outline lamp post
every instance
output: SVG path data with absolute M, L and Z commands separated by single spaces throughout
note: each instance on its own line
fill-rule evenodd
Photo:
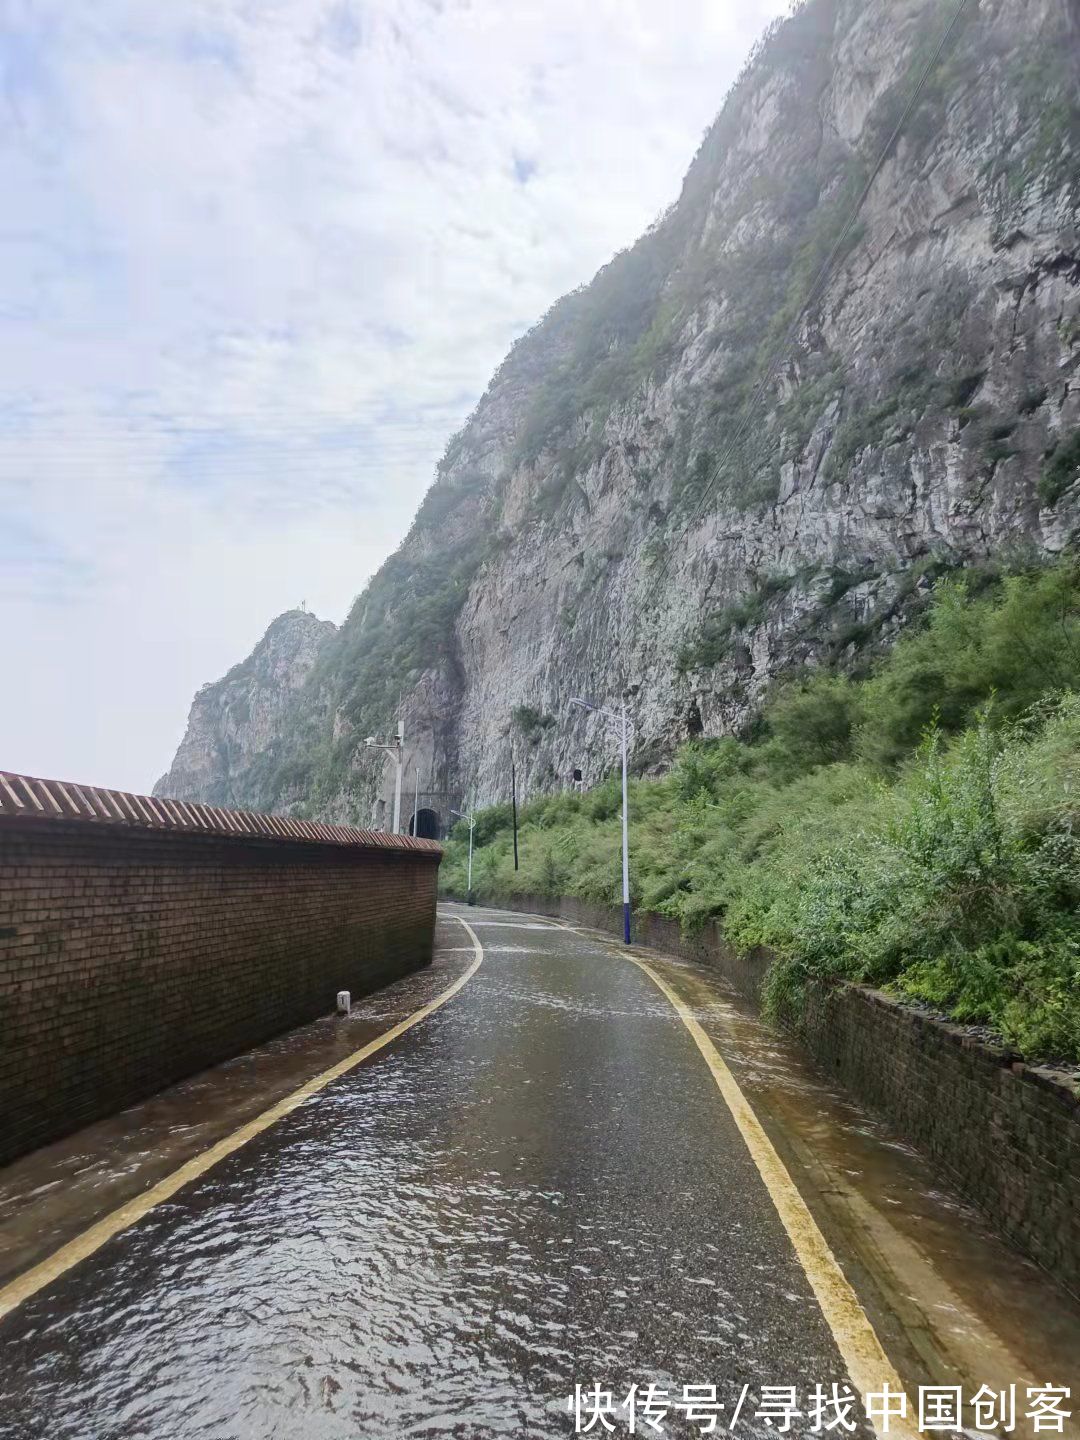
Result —
M 510 741 L 511 782 L 512 792 L 512 813 L 514 868 L 516 873 L 519 868 L 518 831 L 518 816 L 516 782 L 516 772 L 512 739 Z
M 630 944 L 631 936 L 628 844 L 628 809 L 627 758 L 629 721 L 626 712 L 626 703 L 622 702 L 619 712 L 591 704 L 583 699 L 572 696 L 569 703 L 584 710 L 602 715 L 619 728 L 621 747 L 622 821 L 622 889 L 624 944 Z
M 474 830 L 476 822 L 474 813 L 464 814 L 451 807 L 451 813 L 466 821 L 469 826 L 469 841 L 467 883 L 467 893 L 470 898 L 473 890 L 471 880 L 472 875 L 473 841 Z
M 402 778 L 404 730 L 404 720 L 398 720 L 396 736 L 391 740 L 385 742 L 374 736 L 366 738 L 363 743 L 367 749 L 380 749 L 388 753 L 394 758 L 396 767 L 392 833 L 398 834 L 400 827 L 401 792 Z

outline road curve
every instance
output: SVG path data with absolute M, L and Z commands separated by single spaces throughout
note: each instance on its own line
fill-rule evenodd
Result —
M 852 1385 L 847 1366 L 754 1157 L 686 1025 L 648 975 L 600 942 L 554 924 L 479 910 L 462 912 L 484 948 L 483 962 L 452 998 L 251 1134 L 30 1294 L 0 1324 L 0 1438 L 134 1436 L 213 1439 L 546 1436 L 574 1433 L 567 1397 L 597 1382 L 616 1397 L 653 1383 L 676 1401 L 687 1385 L 716 1387 L 726 1430 L 742 1397 L 737 1433 L 775 1434 L 761 1415 L 763 1386 L 796 1386 L 802 1405 L 815 1386 Z M 705 1424 L 669 1407 L 662 1434 L 705 1434 Z M 472 949 L 460 920 L 440 918 L 441 947 Z M 806 1415 L 792 1419 L 791 1434 L 812 1433 Z

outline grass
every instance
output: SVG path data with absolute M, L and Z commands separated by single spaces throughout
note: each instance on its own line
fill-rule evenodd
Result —
M 1080 573 L 1073 562 L 987 581 L 984 576 L 941 581 L 922 627 L 907 634 L 864 680 L 817 671 L 775 690 L 750 741 L 726 737 L 683 746 L 666 776 L 632 780 L 629 805 L 634 905 L 677 918 L 687 930 L 719 918 L 730 941 L 745 949 L 765 945 L 774 955 L 765 997 L 773 1015 L 796 1015 L 807 983 L 835 978 L 865 981 L 930 1004 L 958 1019 L 990 1024 L 1014 1047 L 1030 1057 L 1080 1061 Z M 521 871 L 514 873 L 506 807 L 482 813 L 483 835 L 474 859 L 474 886 L 485 897 L 538 893 L 615 903 L 620 885 L 619 784 L 614 774 L 585 795 L 562 794 L 535 801 L 521 812 Z M 464 838 L 455 832 L 448 845 L 442 880 L 449 889 L 464 889 Z

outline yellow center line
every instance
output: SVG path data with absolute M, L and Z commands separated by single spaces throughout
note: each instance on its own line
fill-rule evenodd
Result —
M 814 1292 L 851 1379 L 864 1398 L 871 1392 L 881 1392 L 887 1383 L 893 1396 L 904 1390 L 903 1383 L 888 1358 L 865 1311 L 784 1164 L 723 1058 L 699 1022 L 677 993 L 646 961 L 626 955 L 662 992 L 679 1015 L 709 1067 L 718 1088 L 749 1151 Z M 888 1436 L 915 1440 L 919 1432 L 902 1418 L 892 1417 L 888 1426 Z M 915 1413 L 908 1399 L 908 1415 Z
M 483 946 L 472 928 L 462 917 L 457 917 L 472 941 L 474 958 L 464 973 L 434 999 L 333 1066 L 311 1078 L 299 1088 L 169 1174 L 151 1188 L 111 1212 L 58 1250 L 0 1289 L 0 1319 L 103 1246 L 109 1240 L 146 1216 L 149 1212 L 303 1104 L 307 1100 L 415 1026 L 454 997 L 478 969 L 484 958 Z

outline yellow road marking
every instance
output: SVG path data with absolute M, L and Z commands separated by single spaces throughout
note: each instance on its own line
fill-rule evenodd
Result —
M 667 998 L 690 1033 L 705 1060 L 759 1172 L 805 1272 L 853 1382 L 864 1398 L 871 1391 L 881 1392 L 886 1382 L 894 1395 L 904 1388 L 856 1295 L 785 1166 L 731 1072 L 706 1032 L 676 992 L 644 961 L 627 954 Z M 918 1432 L 899 1418 L 891 1419 L 888 1429 L 889 1437 L 916 1437 Z M 908 1398 L 908 1415 L 915 1413 Z
M 439 1009 L 463 988 L 485 958 L 482 944 L 469 923 L 456 916 L 472 940 L 474 959 L 462 975 L 430 1002 L 324 1072 L 319 1073 L 289 1095 L 183 1165 L 142 1194 L 125 1203 L 0 1290 L 0 1319 L 100 1248 L 115 1235 L 139 1221 L 161 1203 L 299 1107 L 304 1102 Z

